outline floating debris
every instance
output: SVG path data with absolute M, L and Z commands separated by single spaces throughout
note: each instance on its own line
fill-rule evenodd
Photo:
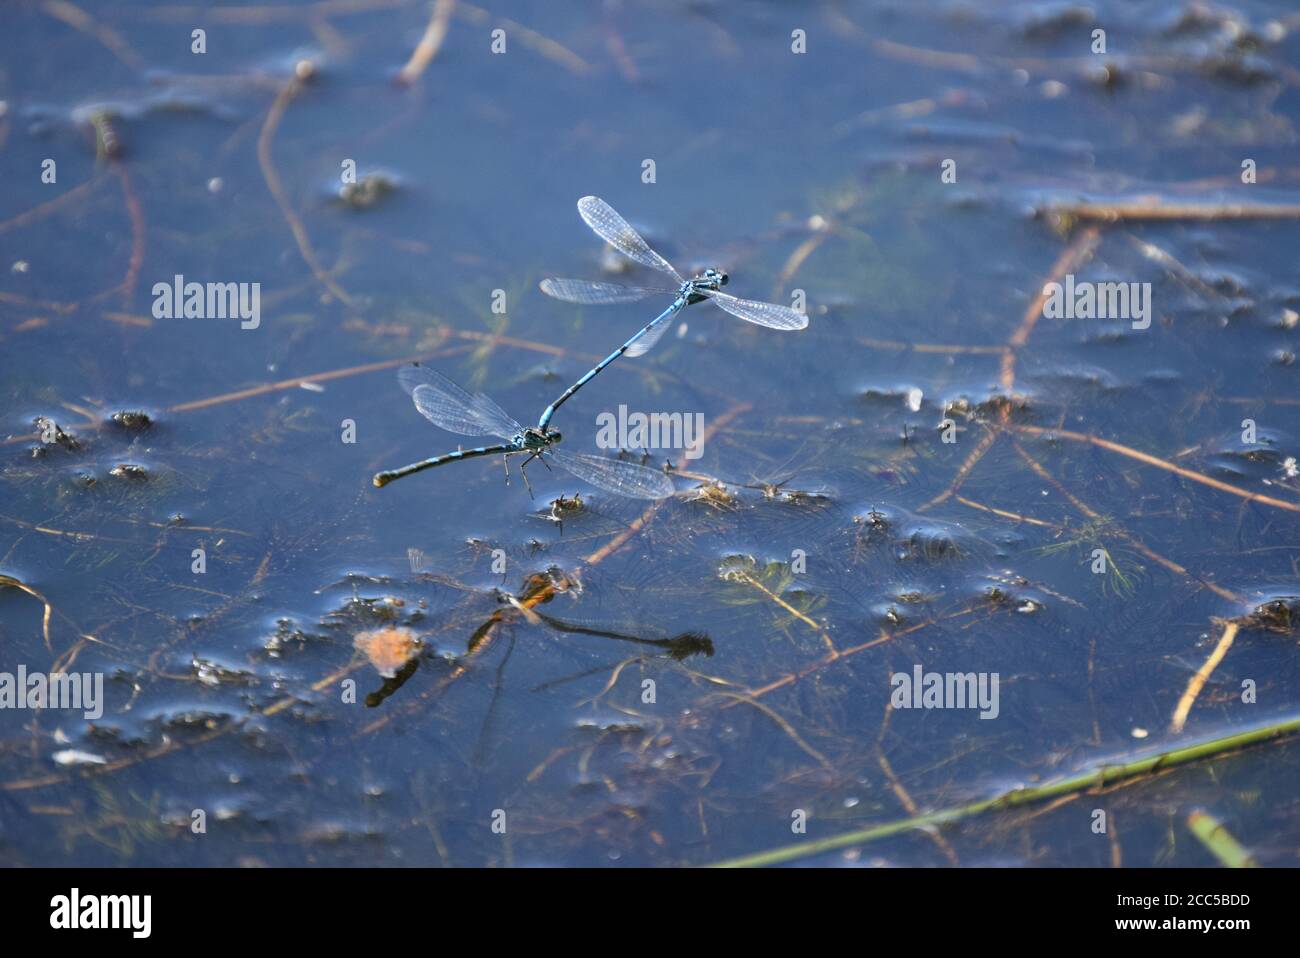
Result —
M 191 663 L 196 677 L 200 683 L 213 687 L 224 685 L 250 685 L 256 683 L 256 675 L 246 670 L 230 668 L 209 660 L 195 656 Z
M 66 431 L 53 419 L 43 416 L 39 416 L 32 420 L 43 445 L 58 445 L 70 451 L 81 449 L 81 442 Z
M 397 179 L 380 171 L 364 175 L 354 183 L 345 183 L 338 191 L 338 197 L 347 206 L 359 210 L 372 208 L 397 189 Z
M 358 633 L 354 638 L 354 647 L 365 654 L 378 673 L 385 678 L 391 678 L 417 655 L 420 649 L 420 642 L 414 631 L 401 627 L 391 627 Z
M 116 159 L 122 155 L 122 145 L 117 125 L 121 115 L 110 109 L 102 108 L 91 108 L 84 114 L 84 121 L 93 129 L 97 160 Z
M 66 749 L 54 753 L 52 757 L 55 763 L 62 766 L 95 765 L 103 765 L 107 763 L 107 759 L 99 755 L 75 749 Z
M 1247 617 L 1247 624 L 1271 632 L 1285 634 L 1300 629 L 1300 596 L 1282 596 L 1257 606 Z
M 737 496 L 723 482 L 716 480 L 707 480 L 686 494 L 685 502 L 698 502 L 711 508 L 721 510 L 732 508 L 737 502 Z
M 137 410 L 124 410 L 115 413 L 110 417 L 110 421 L 120 428 L 131 431 L 142 431 L 151 428 L 153 424 L 151 417 L 145 412 Z

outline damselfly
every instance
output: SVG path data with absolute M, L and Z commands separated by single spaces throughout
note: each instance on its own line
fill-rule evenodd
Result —
M 802 313 L 786 306 L 737 298 L 720 291 L 728 281 L 727 273 L 713 267 L 689 280 L 684 279 L 666 259 L 652 249 L 630 224 L 602 199 L 587 195 L 577 202 L 580 216 L 593 231 L 622 254 L 635 262 L 667 274 L 677 283 L 676 288 L 635 286 L 571 279 L 546 278 L 540 285 L 542 291 L 555 298 L 579 304 L 612 304 L 634 302 L 655 294 L 675 295 L 673 302 L 659 315 L 572 385 L 543 412 L 537 428 L 545 430 L 558 407 L 620 355 L 639 356 L 649 351 L 668 329 L 672 319 L 681 309 L 707 299 L 733 315 L 758 325 L 780 330 L 799 330 L 808 326 L 808 318 Z
M 508 478 L 510 455 L 527 454 L 519 469 L 531 494 L 525 466 L 535 458 L 546 464 L 553 462 L 574 476 L 602 490 L 622 496 L 656 499 L 673 495 L 673 484 L 666 474 L 632 462 L 566 451 L 554 447 L 561 441 L 561 433 L 552 429 L 523 427 L 484 393 L 471 394 L 446 377 L 427 367 L 417 364 L 399 368 L 398 381 L 411 397 L 417 410 L 429 421 L 448 431 L 468 436 L 494 436 L 505 441 L 499 444 L 471 449 L 461 449 L 396 469 L 377 473 L 373 479 L 375 487 L 382 487 L 396 479 L 450 462 L 501 453 L 505 458 Z

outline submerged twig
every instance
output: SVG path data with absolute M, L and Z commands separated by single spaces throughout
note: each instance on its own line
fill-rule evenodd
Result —
M 1126 221 L 1214 221 L 1260 219 L 1268 220 L 1300 218 L 1300 204 L 1220 203 L 1166 203 L 1157 198 L 1148 201 L 1105 203 L 1054 204 L 1043 211 L 1054 216 L 1073 218 L 1077 220 L 1107 223 Z
M 1003 357 L 1000 378 L 1002 388 L 1009 392 L 1014 388 L 1017 351 L 1026 344 L 1042 314 L 1048 295 L 1046 288 L 1048 284 L 1059 281 L 1066 275 L 1078 269 L 1090 259 L 1096 250 L 1100 235 L 1097 227 L 1090 227 L 1078 235 L 1062 252 L 1053 265 L 1047 277 L 1039 284 L 1037 292 L 1026 308 L 1020 324 L 1008 341 Z
M 354 302 L 349 295 L 320 263 L 311 244 L 310 239 L 302 222 L 289 204 L 271 155 L 271 143 L 288 106 L 304 85 L 303 79 L 296 74 L 286 82 L 269 109 L 257 141 L 257 156 L 266 184 L 290 229 L 301 254 L 312 273 L 327 290 L 347 306 L 352 307 Z
M 742 573 L 737 576 L 738 581 L 747 583 L 762 593 L 780 608 L 793 617 L 802 622 L 817 633 L 830 654 L 835 655 L 837 651 L 834 642 L 824 627 L 808 616 L 794 607 L 779 595 L 769 589 L 754 577 L 746 573 Z
M 40 7 L 43 12 L 82 32 L 94 37 L 126 66 L 134 70 L 143 70 L 146 63 L 134 50 L 121 35 L 111 28 L 102 24 L 79 7 L 67 0 L 42 0 Z
M 8 575 L 0 574 L 0 587 L 12 587 L 24 592 L 41 602 L 44 608 L 42 624 L 44 643 L 48 651 L 53 651 L 50 635 L 50 623 L 53 612 L 53 608 L 51 604 L 40 592 L 16 578 Z
M 456 14 L 480 26 L 492 22 L 497 23 L 510 34 L 514 34 L 522 44 L 577 75 L 582 76 L 591 72 L 592 67 L 589 62 L 568 48 L 546 36 L 517 22 L 495 15 L 483 8 L 460 0 Z
M 186 412 L 275 392 L 298 388 L 305 383 L 318 383 L 397 367 L 414 362 L 426 361 L 429 357 L 428 353 L 421 356 L 379 361 L 325 372 L 305 375 L 279 381 L 176 405 L 168 408 L 166 412 L 173 413 Z
M 892 790 L 908 815 L 915 816 L 920 815 L 920 810 L 910 794 L 894 771 L 884 752 L 878 750 L 878 762 Z M 937 830 L 928 830 L 929 837 L 943 853 L 953 867 L 960 866 L 960 861 L 954 848 Z
M 421 39 L 407 62 L 398 73 L 399 81 L 410 84 L 420 76 L 437 55 L 447 34 L 451 18 L 456 5 L 456 0 L 435 0 L 431 16 Z
M 1208 658 L 1191 678 L 1175 709 L 1170 726 L 1170 732 L 1176 734 L 1182 732 L 1189 713 L 1209 677 L 1222 661 L 1232 646 L 1239 629 L 1239 624 L 1235 622 L 1226 622 L 1219 641 Z
M 723 692 L 718 694 L 734 699 L 736 704 L 745 704 L 750 705 L 762 712 L 774 721 L 790 739 L 803 751 L 815 760 L 824 768 L 828 769 L 832 768 L 831 763 L 819 752 L 802 738 L 793 726 L 773 709 L 749 695 L 731 692 Z
M 1006 428 L 1029 435 L 1065 439 L 1075 442 L 1086 443 L 1171 472 L 1184 478 L 1239 497 L 1254 502 L 1293 512 L 1300 513 L 1300 503 L 1289 502 L 1246 490 L 1214 478 L 1174 464 L 1136 449 L 1093 435 L 1064 430 L 1017 424 L 1007 424 Z
M 1242 596 L 1212 581 L 1193 574 L 1187 568 L 1155 551 L 1118 524 L 1112 523 L 1073 494 L 1040 463 L 1029 454 L 1018 441 L 1013 441 L 1013 448 L 1029 466 L 1033 472 L 1059 492 L 1073 508 L 1090 521 L 1110 528 L 1114 534 L 1128 543 L 1143 556 L 1172 572 L 1210 590 L 1222 598 L 1235 603 L 1243 602 Z
M 0 234 L 42 218 L 54 212 L 63 206 L 81 199 L 86 194 L 91 192 L 103 182 L 104 178 L 102 174 L 97 174 L 88 180 L 52 199 L 39 204 L 0 223 Z

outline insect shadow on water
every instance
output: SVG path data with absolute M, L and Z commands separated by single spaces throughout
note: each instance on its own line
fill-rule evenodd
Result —
M 642 658 L 661 657 L 679 663 L 695 655 L 713 656 L 714 648 L 711 638 L 703 632 L 687 631 L 669 636 L 657 630 L 640 627 L 625 629 L 601 627 L 587 623 L 571 622 L 559 617 L 536 611 L 536 606 L 551 601 L 558 595 L 571 590 L 575 584 L 558 568 L 529 575 L 516 594 L 500 588 L 478 589 L 458 583 L 456 587 L 481 596 L 492 596 L 500 606 L 507 607 L 518 616 L 506 624 L 515 625 L 521 620 L 527 625 L 540 626 L 563 635 L 586 636 L 636 644 L 662 650 L 656 654 Z M 494 734 L 497 713 L 505 686 L 505 671 L 516 647 L 517 638 L 512 628 L 506 651 L 495 670 L 492 693 L 475 750 L 476 762 L 485 757 Z M 367 698 L 367 705 L 377 705 L 400 688 L 416 671 L 419 659 L 413 659 L 402 671 L 386 681 L 381 689 Z M 466 657 L 471 656 L 485 639 L 503 623 L 503 609 L 498 608 L 474 631 L 467 642 Z M 541 691 L 554 685 L 588 676 L 606 670 L 609 666 L 603 664 L 578 676 L 572 676 L 536 686 L 531 691 Z M 446 580 L 430 573 L 420 573 L 416 578 L 446 584 Z

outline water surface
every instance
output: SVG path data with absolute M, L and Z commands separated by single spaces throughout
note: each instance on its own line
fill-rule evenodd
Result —
M 1 13 L 0 549 L 1 668 L 103 673 L 105 712 L 0 710 L 0 862 L 12 865 L 702 865 L 909 817 L 1296 716 L 1300 539 L 1297 236 L 1300 23 L 1284 3 L 1178 4 L 743 3 L 457 4 L 436 56 L 411 83 L 397 81 L 429 22 L 429 3 L 367 2 L 199 8 L 149 3 L 94 4 L 74 26 L 66 4 L 23 4 Z M 547 275 L 600 278 L 616 265 L 575 214 L 584 194 L 605 197 L 682 269 L 727 268 L 735 294 L 789 303 L 803 291 L 810 328 L 777 334 L 700 305 L 647 357 L 615 363 L 556 416 L 567 446 L 594 452 L 597 416 L 619 409 L 704 415 L 703 456 L 651 451 L 677 467 L 676 497 L 650 508 L 530 466 L 535 498 L 490 459 L 438 469 L 376 491 L 371 474 L 469 443 L 424 422 L 395 383 L 395 366 L 419 357 L 527 421 L 661 306 L 581 308 L 546 298 L 536 286 Z M 1204 808 L 1266 865 L 1297 862 L 1297 746 L 1283 740 L 1108 789 L 801 858 L 814 864 L 1212 865 L 1186 822 Z M 1068 271 L 1080 282 L 1150 283 L 1151 320 L 1042 318 L 1036 295 Z M 998 675 L 998 712 L 890 709 L 891 675 L 915 670 Z M 154 284 L 186 281 L 260 284 L 260 320 L 156 318 Z M 417 658 L 386 679 L 356 646 L 391 628 L 418 642 Z M 1238 632 L 1175 733 L 1177 703 L 1234 621 Z M 1083 209 L 1197 206 L 1179 219 L 1080 219 Z M 339 197 L 348 160 L 371 189 Z

